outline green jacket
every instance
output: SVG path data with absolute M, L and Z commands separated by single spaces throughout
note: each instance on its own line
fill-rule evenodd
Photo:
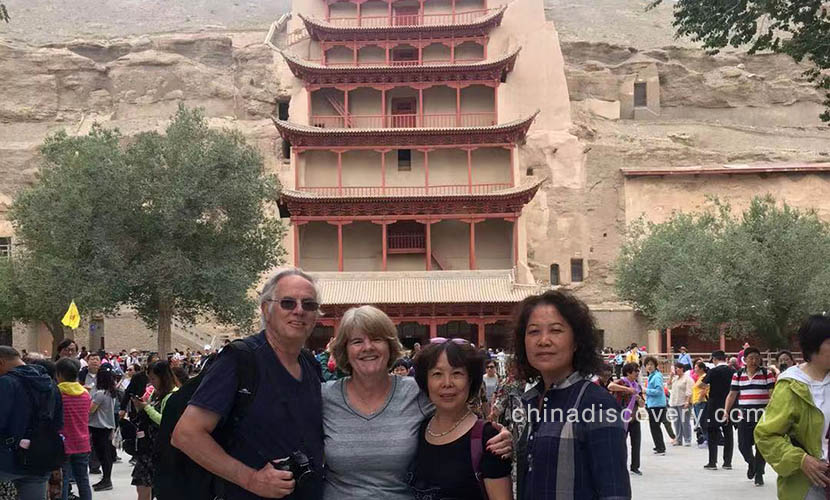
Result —
M 778 474 L 777 486 L 778 498 L 784 500 L 803 500 L 812 484 L 800 468 L 805 452 L 819 460 L 822 456 L 822 435 L 824 420 L 822 411 L 815 405 L 809 388 L 806 384 L 790 378 L 783 378 L 778 381 L 764 415 L 756 427 L 754 433 L 756 446 L 766 460 Z M 801 447 L 794 446 L 793 440 L 797 441 Z

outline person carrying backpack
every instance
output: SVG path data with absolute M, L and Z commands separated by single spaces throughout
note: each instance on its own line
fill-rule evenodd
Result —
M 0 399 L 3 403 L 0 407 L 0 481 L 11 481 L 15 484 L 20 500 L 41 500 L 46 497 L 47 484 L 51 471 L 60 468 L 65 458 L 62 439 L 58 431 L 63 427 L 63 413 L 61 396 L 52 380 L 42 367 L 24 364 L 17 350 L 8 346 L 0 346 Z

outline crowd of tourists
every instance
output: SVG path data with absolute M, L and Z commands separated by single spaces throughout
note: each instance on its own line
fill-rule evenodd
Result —
M 810 316 L 798 333 L 805 363 L 797 364 L 789 352 L 780 352 L 775 366 L 763 366 L 759 349 L 746 345 L 732 366 L 722 350 L 704 359 L 693 359 L 683 347 L 673 360 L 660 360 L 634 345 L 622 352 L 601 350 L 592 313 L 582 301 L 566 291 L 550 291 L 522 300 L 515 312 L 509 358 L 506 352 L 481 350 L 465 339 L 436 337 L 408 351 L 401 345 L 395 325 L 383 311 L 368 305 L 346 310 L 328 347 L 317 355 L 304 349 L 321 311 L 313 278 L 294 267 L 271 276 L 260 294 L 261 333 L 226 344 L 218 353 L 174 353 L 163 359 L 152 353 L 87 353 L 83 357 L 72 340 L 62 343 L 56 360 L 24 358 L 10 346 L 0 346 L 0 401 L 14 401 L 0 407 L 0 481 L 6 481 L 1 499 L 91 498 L 92 492 L 111 490 L 117 445 L 129 456 L 137 499 L 223 498 L 480 500 L 573 498 L 577 499 L 632 498 L 630 475 L 641 475 L 641 419 L 648 421 L 656 456 L 667 456 L 664 428 L 673 446 L 698 446 L 709 451 L 705 469 L 732 468 L 733 432 L 737 428 L 739 450 L 747 465 L 747 477 L 762 486 L 767 463 L 777 471 L 779 498 L 822 499 L 830 482 L 827 460 L 830 416 L 830 317 Z M 91 485 L 90 474 L 101 477 Z

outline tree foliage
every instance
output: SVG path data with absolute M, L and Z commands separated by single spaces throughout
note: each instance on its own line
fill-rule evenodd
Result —
M 812 66 L 805 74 L 820 89 L 826 90 L 825 104 L 828 109 L 820 116 L 823 121 L 830 121 L 830 47 L 830 4 L 825 0 L 676 0 L 674 7 L 674 26 L 679 36 L 688 36 L 694 41 L 702 42 L 703 46 L 714 53 L 727 46 L 737 47 L 748 46 L 749 54 L 766 50 L 789 55 L 796 61 L 800 62 L 806 59 Z M 655 0 L 648 5 L 652 7 L 660 4 L 663 0 Z
M 261 155 L 237 132 L 209 129 L 201 112 L 180 107 L 164 134 L 146 131 L 127 141 L 118 133 L 96 125 L 86 137 L 70 137 L 62 132 L 48 138 L 41 149 L 45 163 L 37 183 L 17 196 L 10 211 L 20 249 L 0 274 L 0 286 L 9 288 L 14 300 L 0 301 L 0 315 L 23 321 L 39 320 L 53 326 L 74 298 L 82 312 L 94 311 L 109 312 L 122 305 L 133 307 L 148 326 L 158 328 L 160 352 L 170 352 L 172 320 L 190 323 L 203 316 L 210 316 L 222 323 L 245 329 L 251 327 L 256 305 L 248 293 L 262 272 L 278 264 L 284 251 L 280 245 L 284 230 L 278 219 L 267 217 L 268 203 L 276 200 L 279 186 L 274 176 L 264 174 Z
M 11 19 L 8 13 L 8 11 L 6 7 L 3 3 L 0 3 L 0 20 L 4 21 L 8 23 Z
M 617 291 L 621 298 L 630 302 L 658 328 L 671 327 L 684 322 L 696 322 L 703 337 L 715 338 L 721 325 L 726 325 L 729 336 L 757 335 L 773 346 L 785 344 L 806 314 L 830 310 L 830 227 L 813 212 L 802 212 L 786 205 L 777 205 L 774 199 L 768 196 L 754 198 L 740 217 L 733 217 L 729 206 L 715 200 L 708 210 L 693 214 L 676 213 L 668 220 L 659 224 L 638 220 L 631 224 L 617 263 Z

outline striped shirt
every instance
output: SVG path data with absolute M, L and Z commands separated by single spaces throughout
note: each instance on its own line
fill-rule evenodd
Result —
M 733 375 L 730 390 L 738 393 L 737 403 L 739 407 L 746 408 L 763 408 L 769 403 L 770 397 L 775 384 L 776 379 L 774 374 L 764 368 L 759 368 L 751 379 L 748 374 L 746 368 L 742 368 Z

